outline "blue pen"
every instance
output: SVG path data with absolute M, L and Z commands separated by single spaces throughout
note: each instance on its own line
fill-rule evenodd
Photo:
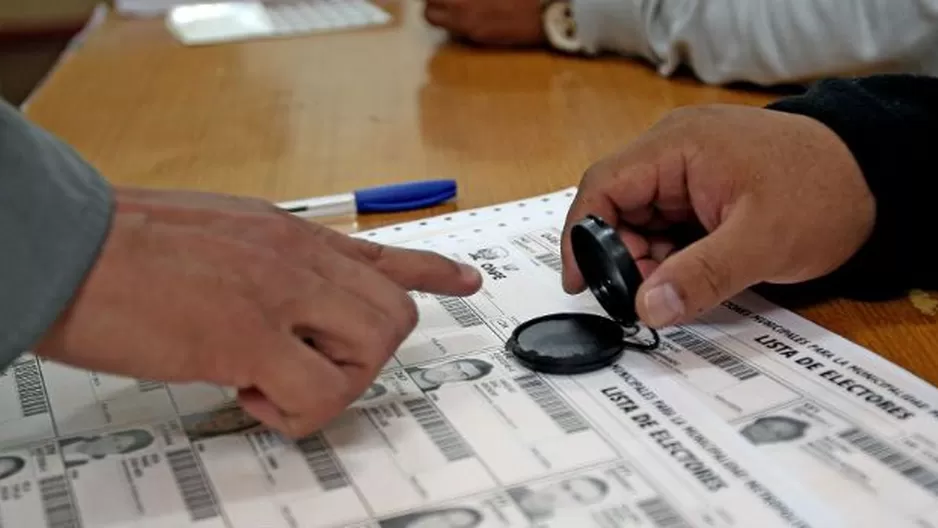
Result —
M 281 202 L 277 205 L 290 213 L 306 218 L 354 215 L 360 213 L 408 211 L 438 205 L 455 197 L 457 188 L 455 180 L 425 180 L 361 189 L 348 193 Z

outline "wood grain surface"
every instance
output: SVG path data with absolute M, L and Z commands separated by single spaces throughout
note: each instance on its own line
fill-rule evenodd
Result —
M 74 146 L 115 183 L 215 191 L 284 200 L 396 181 L 445 177 L 459 180 L 460 194 L 457 203 L 415 213 L 361 219 L 363 228 L 520 198 L 576 184 L 589 164 L 637 136 L 669 110 L 682 105 L 717 102 L 762 105 L 773 98 L 768 95 L 708 87 L 687 79 L 664 80 L 645 64 L 610 58 L 587 60 L 537 51 L 493 51 L 457 45 L 422 22 L 420 4 L 407 1 L 385 5 L 397 17 L 391 27 L 188 49 L 174 41 L 159 20 L 133 21 L 111 19 L 98 28 L 32 98 L 29 116 Z M 830 302 L 796 310 L 811 320 L 877 352 L 932 383 L 938 382 L 938 324 L 924 304 L 903 299 L 884 303 Z

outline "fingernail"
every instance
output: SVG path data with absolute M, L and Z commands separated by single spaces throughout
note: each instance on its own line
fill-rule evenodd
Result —
M 644 299 L 645 307 L 649 325 L 655 327 L 667 326 L 681 317 L 684 313 L 684 304 L 674 287 L 666 283 L 653 288 L 645 294 Z

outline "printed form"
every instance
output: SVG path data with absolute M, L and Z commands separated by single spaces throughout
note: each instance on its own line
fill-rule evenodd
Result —
M 482 291 L 465 299 L 414 293 L 421 321 L 366 393 L 327 428 L 295 442 L 261 426 L 233 404 L 231 389 L 200 384 L 167 384 L 84 371 L 25 355 L 0 375 L 0 526 L 97 527 L 343 527 L 358 528 L 615 527 L 676 528 L 894 526 L 938 527 L 938 393 L 935 388 L 873 354 L 755 296 L 744 293 L 693 324 L 662 330 L 660 349 L 651 353 L 626 352 L 615 364 L 598 372 L 569 376 L 543 375 L 522 367 L 503 347 L 516 325 L 546 313 L 577 311 L 606 315 L 588 292 L 570 297 L 560 287 L 559 233 L 573 193 L 568 191 L 356 234 L 383 243 L 433 250 L 478 267 L 486 279 Z

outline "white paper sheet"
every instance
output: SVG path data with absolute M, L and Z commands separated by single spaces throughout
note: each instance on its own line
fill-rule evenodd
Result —
M 326 429 L 295 443 L 261 427 L 230 404 L 232 391 L 202 384 L 165 384 L 87 372 L 25 356 L 0 376 L 0 522 L 3 526 L 100 527 L 437 527 L 607 527 L 938 526 L 932 476 L 938 467 L 938 399 L 934 388 L 869 353 L 755 297 L 745 294 L 699 323 L 664 332 L 662 350 L 653 354 L 626 353 L 612 368 L 579 376 L 544 376 L 525 370 L 502 347 L 515 325 L 534 316 L 560 311 L 603 312 L 588 293 L 568 297 L 559 286 L 558 234 L 573 192 L 568 191 L 358 234 L 382 242 L 436 250 L 478 266 L 487 276 L 483 291 L 464 299 L 415 294 L 421 322 L 366 394 Z M 881 382 L 862 381 L 876 396 L 825 372 L 833 367 L 859 382 L 861 372 L 874 373 Z M 795 349 L 791 356 L 773 338 Z M 825 363 L 812 368 L 805 357 Z

